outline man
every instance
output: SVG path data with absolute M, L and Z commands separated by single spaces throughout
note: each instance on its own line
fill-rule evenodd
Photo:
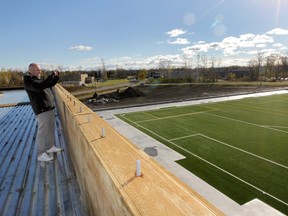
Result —
M 49 156 L 47 153 L 59 152 L 63 149 L 55 147 L 55 140 L 54 131 L 55 131 L 54 98 L 51 89 L 54 85 L 56 85 L 59 79 L 59 71 L 55 70 L 46 78 L 40 78 L 41 69 L 39 65 L 34 63 L 29 64 L 28 72 L 24 76 L 24 86 L 29 98 L 31 105 L 36 117 L 38 123 L 38 127 L 36 139 L 36 143 L 38 148 L 38 153 L 37 160 L 40 161 L 46 162 L 50 161 L 54 159 L 53 155 Z

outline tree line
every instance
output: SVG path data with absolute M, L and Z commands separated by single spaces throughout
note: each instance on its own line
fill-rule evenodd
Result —
M 280 55 L 272 54 L 266 57 L 265 58 L 264 53 L 258 52 L 255 58 L 250 60 L 247 66 L 237 66 L 221 67 L 221 60 L 213 58 L 209 59 L 203 55 L 198 55 L 194 63 L 194 68 L 188 67 L 189 63 L 191 64 L 186 56 L 183 56 L 185 63 L 183 67 L 177 68 L 172 66 L 172 62 L 164 59 L 159 61 L 159 67 L 155 69 L 148 69 L 130 70 L 124 69 L 106 70 L 104 61 L 101 69 L 86 71 L 61 71 L 60 82 L 65 81 L 84 73 L 88 74 L 88 76 L 93 77 L 97 80 L 118 79 L 125 79 L 128 77 L 132 77 L 138 80 L 143 80 L 148 77 L 152 79 L 158 79 L 162 82 L 207 82 L 211 83 L 215 82 L 219 79 L 249 81 L 259 81 L 276 80 L 282 78 L 288 78 L 288 55 Z M 5 70 L 3 67 L 0 72 L 0 88 L 15 87 L 19 87 L 23 86 L 23 72 L 15 70 Z M 44 76 L 47 75 L 48 71 L 44 71 Z
M 0 86 L 1 88 L 12 87 L 19 87 L 23 86 L 23 73 L 21 71 L 13 70 L 6 70 L 2 68 L 0 72 Z

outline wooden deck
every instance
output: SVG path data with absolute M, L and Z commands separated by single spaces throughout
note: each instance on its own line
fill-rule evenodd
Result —
M 35 117 L 30 105 L 19 105 L 21 106 L 0 107 L 0 215 L 88 215 L 85 206 L 82 202 L 80 190 L 67 153 L 67 147 L 64 139 L 62 135 L 61 125 L 57 116 L 57 128 L 55 132 L 56 140 L 56 146 L 63 148 L 65 152 L 54 154 L 54 160 L 48 163 L 40 162 L 36 160 L 37 149 L 35 143 L 37 125 Z

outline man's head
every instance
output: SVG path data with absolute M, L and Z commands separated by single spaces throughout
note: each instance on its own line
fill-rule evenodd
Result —
M 38 64 L 34 63 L 31 63 L 28 68 L 28 72 L 32 75 L 37 77 L 40 78 L 41 68 Z

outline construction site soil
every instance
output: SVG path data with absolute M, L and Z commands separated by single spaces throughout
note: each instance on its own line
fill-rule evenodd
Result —
M 232 95 L 243 94 L 247 94 L 259 92 L 273 91 L 277 90 L 284 89 L 284 87 L 280 87 L 252 86 L 230 86 L 204 85 L 144 85 L 146 86 L 128 87 L 127 89 L 120 91 L 118 90 L 112 93 L 107 94 L 99 96 L 96 98 L 91 99 L 86 102 L 86 105 L 90 108 L 97 111 L 98 110 L 112 109 L 147 105 L 161 103 L 165 103 L 189 100 L 197 100 L 207 98 L 216 97 L 220 97 Z

